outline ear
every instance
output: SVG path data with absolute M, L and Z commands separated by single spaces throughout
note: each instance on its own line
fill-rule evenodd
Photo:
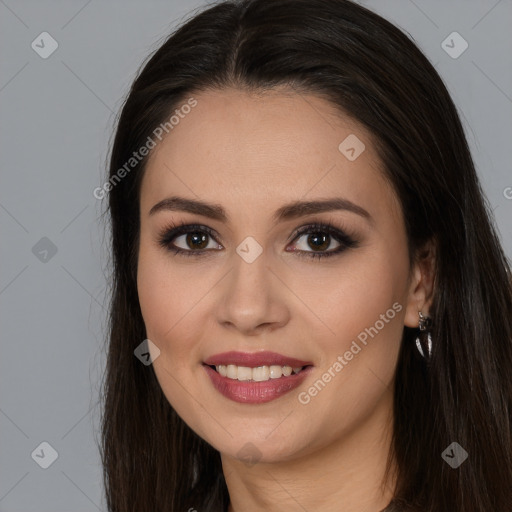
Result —
M 428 317 L 433 298 L 435 281 L 436 245 L 435 240 L 429 240 L 418 252 L 415 258 L 415 262 L 410 276 L 408 294 L 406 302 L 406 312 L 404 320 L 404 324 L 409 327 L 417 328 L 419 324 L 419 311 Z

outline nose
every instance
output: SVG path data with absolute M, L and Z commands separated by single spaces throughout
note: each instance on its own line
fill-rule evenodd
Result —
M 286 325 L 290 318 L 290 311 L 286 302 L 286 290 L 281 281 L 276 275 L 276 270 L 270 268 L 264 252 L 255 261 L 248 263 L 238 256 L 234 256 L 233 268 L 223 281 L 222 296 L 217 304 L 217 320 L 225 328 L 233 330 L 248 336 L 254 336 L 266 332 L 271 332 Z

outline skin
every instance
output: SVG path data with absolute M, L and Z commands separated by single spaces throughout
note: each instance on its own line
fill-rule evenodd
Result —
M 386 181 L 369 132 L 322 98 L 282 88 L 258 95 L 234 89 L 199 92 L 193 95 L 199 104 L 152 150 L 141 186 L 141 230 L 138 266 L 138 292 L 147 335 L 162 351 L 152 364 L 163 392 L 182 419 L 220 453 L 231 501 L 229 512 L 300 510 L 357 512 L 382 510 L 392 498 L 394 475 L 383 478 L 392 432 L 393 383 L 403 326 L 418 327 L 418 310 L 427 315 L 432 295 L 432 257 L 409 268 L 404 220 L 395 192 Z M 298 389 L 265 404 L 239 404 L 224 397 L 214 388 L 201 364 L 208 356 L 230 350 L 253 352 L 269 350 L 314 363 L 313 372 Z M 290 240 L 296 229 L 313 222 L 330 222 L 355 237 L 360 244 L 330 258 L 310 259 L 284 249 L 293 248 L 311 253 L 319 250 L 308 242 L 308 234 Z M 207 256 L 178 256 L 158 244 L 159 235 L 171 221 L 206 225 L 219 234 L 216 240 L 208 236 Z M 299 392 L 308 390 L 366 328 L 372 326 L 397 302 L 402 308 L 306 406 L 298 401 Z M 339 210 L 314 214 L 276 224 L 270 219 L 275 210 L 290 201 L 322 199 L 341 196 L 364 208 L 372 216 L 370 221 L 350 211 Z M 223 205 L 230 219 L 227 223 L 183 211 L 161 211 L 150 216 L 149 210 L 162 199 L 176 195 Z M 236 247 L 249 235 L 263 247 L 263 253 L 250 265 L 237 254 Z M 365 150 L 351 162 L 337 148 L 350 133 L 365 143 Z M 179 234 L 173 243 L 185 250 L 199 250 Z M 334 250 L 340 245 L 333 237 L 327 251 Z M 254 458 L 248 464 L 241 455 L 248 452 Z

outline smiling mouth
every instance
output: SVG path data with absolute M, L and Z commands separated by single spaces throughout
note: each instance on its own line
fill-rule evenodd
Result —
M 253 382 L 263 382 L 278 379 L 284 379 L 297 374 L 310 367 L 311 365 L 302 366 L 293 368 L 287 365 L 282 366 L 278 365 L 251 367 L 230 364 L 228 365 L 207 365 L 223 377 L 236 381 Z

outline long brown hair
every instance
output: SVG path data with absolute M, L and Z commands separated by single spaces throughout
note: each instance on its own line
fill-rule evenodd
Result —
M 458 113 L 441 78 L 412 40 L 392 24 L 367 9 L 348 0 L 243 0 L 219 2 L 196 14 L 174 32 L 141 68 L 122 107 L 110 159 L 108 211 L 111 223 L 112 251 L 112 288 L 107 369 L 105 374 L 101 448 L 107 501 L 110 512 L 147 511 L 226 511 L 229 499 L 218 452 L 199 437 L 179 418 L 162 393 L 152 366 L 144 366 L 132 352 L 147 337 L 138 301 L 136 280 L 139 233 L 139 190 L 147 158 L 143 158 L 119 179 L 119 170 L 178 106 L 197 91 L 233 86 L 244 90 L 262 90 L 283 84 L 324 98 L 372 131 L 385 172 L 399 199 L 405 217 L 411 263 L 421 256 L 421 249 L 428 240 L 436 241 L 435 292 L 431 309 L 433 349 L 431 358 L 424 360 L 414 346 L 418 331 L 405 326 L 395 380 L 393 454 L 398 466 L 397 484 L 393 501 L 386 509 L 431 512 L 504 512 L 512 510 L 512 326 L 512 295 L 509 263 L 501 248 L 488 206 L 482 192 Z M 454 441 L 468 452 L 469 458 L 455 470 L 440 455 Z

